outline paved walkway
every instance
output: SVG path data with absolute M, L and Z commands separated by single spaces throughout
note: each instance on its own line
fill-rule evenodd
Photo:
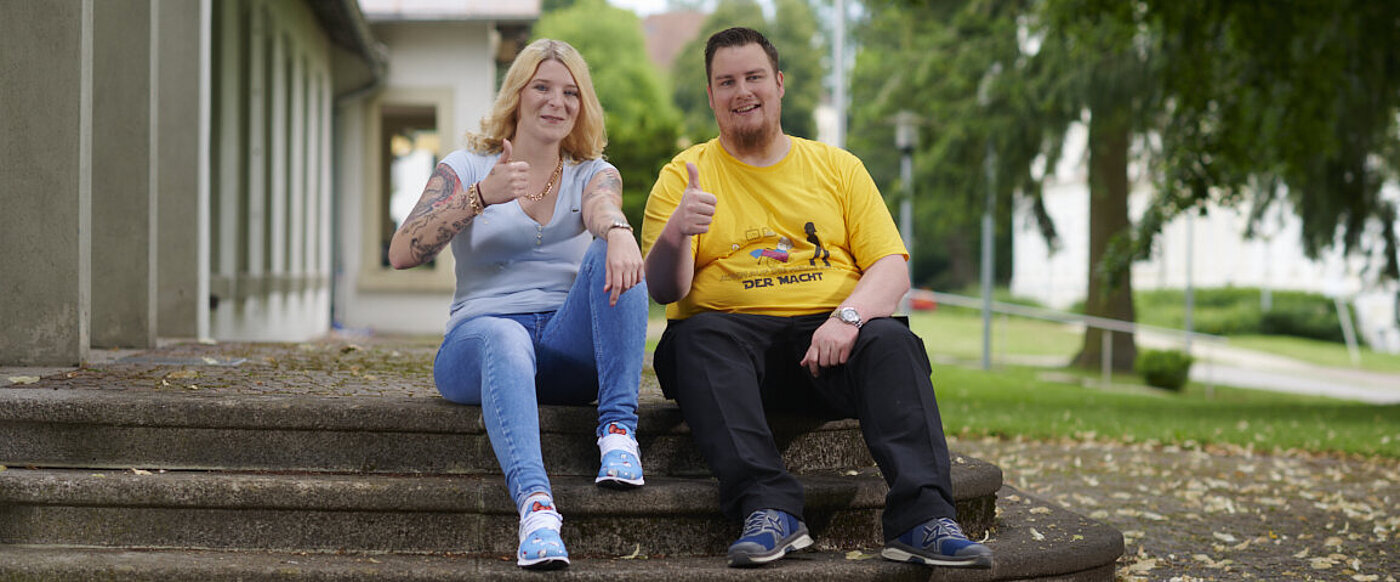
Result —
M 1199 342 L 1192 346 L 1198 361 L 1191 370 L 1191 380 L 1210 385 L 1218 385 L 1339 398 L 1378 404 L 1400 404 L 1400 375 L 1373 372 L 1352 368 L 1327 367 L 1273 354 L 1231 346 L 1227 343 L 1211 342 Z M 1139 345 L 1158 348 L 1180 348 L 1179 340 L 1156 337 L 1149 334 L 1139 334 L 1138 341 Z

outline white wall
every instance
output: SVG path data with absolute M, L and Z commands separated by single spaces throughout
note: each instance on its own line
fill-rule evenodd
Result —
M 494 22 L 385 22 L 372 25 L 375 37 L 389 48 L 389 74 L 385 89 L 375 96 L 341 107 L 341 159 L 363 159 L 360 166 L 344 165 L 339 169 L 340 201 L 337 219 L 343 230 L 339 246 L 341 268 L 337 273 L 336 322 L 347 329 L 394 333 L 435 334 L 444 332 L 453 291 L 452 262 L 449 249 L 439 256 L 436 273 L 419 270 L 395 271 L 379 266 L 377 240 L 380 187 L 376 142 L 378 137 L 379 107 L 386 103 L 430 103 L 437 106 L 444 155 L 463 146 L 467 130 L 477 130 L 495 95 Z

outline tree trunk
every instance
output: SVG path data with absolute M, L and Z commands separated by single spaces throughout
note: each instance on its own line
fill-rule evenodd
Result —
M 1115 237 L 1128 235 L 1132 226 L 1128 212 L 1128 198 L 1129 192 L 1128 165 L 1131 130 L 1128 107 L 1116 104 L 1092 112 L 1089 130 L 1089 188 L 1090 194 L 1089 217 L 1090 226 L 1088 288 L 1085 309 L 1087 315 L 1126 321 L 1135 321 L 1130 264 L 1126 263 L 1111 276 L 1118 284 L 1111 284 L 1109 275 L 1103 272 L 1103 260 Z M 1103 329 L 1086 328 L 1083 347 L 1072 363 L 1076 366 L 1099 370 L 1103 360 Z M 1131 373 L 1136 356 L 1134 336 L 1128 333 L 1112 332 L 1112 366 L 1115 371 Z

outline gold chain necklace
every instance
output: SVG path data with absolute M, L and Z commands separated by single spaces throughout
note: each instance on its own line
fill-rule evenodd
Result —
M 561 155 L 555 168 L 543 190 L 537 194 L 523 196 L 530 201 L 540 201 L 550 193 L 561 174 L 562 170 L 562 155 Z

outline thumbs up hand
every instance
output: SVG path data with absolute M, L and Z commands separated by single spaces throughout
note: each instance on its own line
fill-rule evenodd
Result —
M 687 163 L 688 183 L 683 193 L 680 201 L 672 216 L 671 221 L 677 221 L 683 235 L 687 236 L 706 233 L 713 219 L 718 197 L 701 189 L 698 168 L 692 163 Z
M 522 161 L 511 161 L 512 145 L 508 139 L 502 139 L 502 154 L 490 171 L 487 177 L 480 182 L 480 190 L 484 203 L 488 205 L 504 203 L 526 195 L 528 183 L 529 163 Z

